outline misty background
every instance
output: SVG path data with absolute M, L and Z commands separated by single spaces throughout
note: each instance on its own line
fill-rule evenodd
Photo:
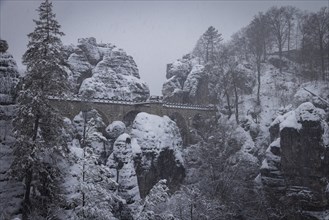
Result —
M 161 95 L 162 84 L 165 80 L 166 70 L 166 64 L 171 62 L 190 52 L 195 45 L 198 39 L 206 30 L 211 25 L 218 29 L 225 41 L 229 39 L 231 35 L 250 22 L 254 15 L 261 11 L 264 12 L 272 6 L 292 5 L 302 10 L 317 11 L 323 6 L 329 6 L 329 1 L 325 0 L 299 1 L 85 1 L 73 0 L 69 1 L 59 0 L 53 0 L 53 9 L 65 35 L 62 39 L 64 45 L 77 43 L 78 38 L 95 37 L 97 42 L 112 43 L 121 48 L 133 57 L 139 69 L 141 79 L 147 82 L 153 95 Z M 8 41 L 9 51 L 15 58 L 21 71 L 25 69 L 21 62 L 21 57 L 26 50 L 26 46 L 28 41 L 27 34 L 33 31 L 35 26 L 33 21 L 38 15 L 36 10 L 42 0 L 35 1 L 23 0 L 0 0 L 0 38 Z

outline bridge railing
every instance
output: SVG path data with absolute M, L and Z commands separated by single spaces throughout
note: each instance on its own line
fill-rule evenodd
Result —
M 211 110 L 213 111 L 217 109 L 212 105 L 195 105 L 191 104 L 175 103 L 164 103 L 163 106 L 169 108 L 174 108 L 187 109 L 200 110 L 204 110 L 208 111 Z
M 105 98 L 95 97 L 89 98 L 85 98 L 81 96 L 78 95 L 68 96 L 59 97 L 57 96 L 52 95 L 47 97 L 51 100 L 66 101 L 86 102 L 99 103 L 117 104 L 126 105 L 145 105 L 157 103 L 162 104 L 163 107 L 170 108 L 186 109 L 197 110 L 211 111 L 215 111 L 216 109 L 214 105 L 197 105 L 181 103 L 174 103 L 164 102 L 161 100 L 136 101 L 128 100 L 121 100 Z

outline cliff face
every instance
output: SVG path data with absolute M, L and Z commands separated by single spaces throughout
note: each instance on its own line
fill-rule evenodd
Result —
M 113 150 L 107 161 L 107 166 L 109 166 L 114 179 L 119 185 L 119 195 L 126 199 L 128 204 L 132 204 L 147 195 L 152 187 L 161 179 L 167 179 L 167 184 L 172 191 L 177 190 L 180 184 L 183 180 L 185 176 L 184 162 L 182 156 L 182 140 L 177 124 L 166 116 L 162 117 L 145 113 L 138 113 L 133 123 L 131 129 L 125 127 L 124 123 L 116 121 L 109 125 L 106 130 L 109 135 L 110 139 L 114 140 L 113 146 Z
M 2 40 L 0 40 L 0 103 L 12 103 L 13 101 L 13 97 L 15 92 L 14 89 L 18 82 L 19 74 L 16 62 L 11 54 L 7 52 L 8 48 L 8 45 L 6 41 Z
M 126 52 L 111 44 L 97 43 L 95 38 L 84 38 L 78 40 L 78 46 L 70 45 L 65 48 L 65 53 L 67 60 L 68 66 L 67 70 L 72 87 L 73 92 L 83 96 L 87 98 L 92 97 L 125 100 L 146 100 L 149 96 L 149 89 L 145 82 L 141 80 L 139 74 L 137 66 L 132 57 L 126 54 Z
M 169 102 L 189 103 L 194 104 L 209 104 L 208 95 L 209 95 L 208 86 L 208 76 L 205 71 L 204 66 L 198 63 L 198 59 L 191 55 L 187 55 L 180 59 L 179 59 L 172 63 L 167 65 L 167 71 L 166 75 L 167 81 L 163 85 L 162 92 L 165 100 Z
M 188 54 L 170 64 L 167 65 L 166 81 L 163 85 L 162 91 L 165 101 L 172 102 L 186 103 L 206 105 L 211 103 L 215 104 L 219 102 L 223 98 L 219 95 L 223 93 L 223 88 L 225 88 L 231 84 L 233 79 L 231 74 L 227 67 L 221 68 L 217 64 L 209 63 L 205 64 L 200 58 L 190 54 Z M 240 94 L 251 94 L 256 81 L 254 72 L 251 66 L 248 62 L 244 61 L 235 68 L 236 76 L 235 82 Z
M 309 101 L 300 105 L 297 109 L 275 119 L 271 126 L 271 139 L 274 140 L 266 152 L 266 158 L 263 162 L 261 169 L 261 177 L 267 193 L 274 208 L 280 201 L 284 201 L 290 205 L 299 206 L 300 209 L 313 211 L 325 209 L 329 205 L 328 200 L 328 184 L 327 179 L 329 176 L 328 170 L 329 142 L 329 134 L 328 125 L 325 121 L 325 115 L 324 111 L 315 107 Z
M 140 196 L 137 179 L 136 172 L 134 168 L 133 153 L 131 142 L 131 137 L 127 134 L 124 133 L 119 136 L 114 143 L 113 151 L 108 160 L 107 164 L 111 169 L 113 175 L 114 173 L 114 179 L 119 185 L 119 195 L 126 200 L 128 204 L 134 203 L 134 202 L 139 200 Z
M 135 152 L 134 159 L 140 192 L 141 197 L 145 197 L 153 186 L 161 179 L 167 179 L 167 185 L 173 191 L 178 189 L 179 185 L 183 180 L 185 176 L 185 170 L 182 155 L 182 140 L 177 125 L 170 119 L 166 116 L 162 117 L 145 113 L 138 113 L 132 126 L 131 136 L 134 142 L 132 142 L 135 146 Z

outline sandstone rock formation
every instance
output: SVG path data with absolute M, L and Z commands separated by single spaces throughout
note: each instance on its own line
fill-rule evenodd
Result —
M 125 133 L 126 127 L 124 123 L 120 121 L 114 121 L 109 125 L 107 126 L 106 131 L 109 135 L 110 138 L 113 139 L 117 139 L 121 134 Z
M 185 176 L 185 171 L 183 159 L 181 154 L 182 150 L 182 140 L 178 128 L 174 122 L 166 116 L 162 117 L 145 113 L 139 113 L 136 117 L 132 127 L 131 136 L 135 142 L 131 142 L 135 147 L 135 155 L 134 157 L 136 173 L 137 173 L 140 192 L 141 197 L 145 197 L 153 186 L 161 179 L 167 179 L 167 185 L 173 191 L 177 189 Z M 139 146 L 138 150 L 136 146 Z
M 261 169 L 261 179 L 272 207 L 276 207 L 280 204 L 287 207 L 294 207 L 297 209 L 309 211 L 317 211 L 325 209 L 329 206 L 328 195 L 328 183 L 327 179 L 329 176 L 328 169 L 329 153 L 328 149 L 329 145 L 329 133 L 328 124 L 324 121 L 325 115 L 323 110 L 316 108 L 310 101 L 302 104 L 296 109 L 276 118 L 272 124 L 270 129 L 272 142 L 266 152 L 266 158 L 263 162 Z M 286 210 L 288 217 L 291 210 Z
M 179 59 L 172 63 L 167 65 L 167 72 L 166 76 L 167 80 L 163 85 L 162 91 L 165 101 L 172 102 L 184 103 L 197 104 L 209 104 L 208 95 L 208 78 L 203 66 L 198 64 L 197 59 L 191 55 L 187 55 L 180 59 Z
M 133 151 L 132 147 L 131 138 L 129 135 L 124 133 L 117 138 L 114 144 L 113 148 L 113 152 L 110 156 L 107 164 L 111 169 L 114 175 L 114 179 L 119 185 L 119 195 L 126 200 L 129 205 L 140 199 L 140 195 L 139 190 L 136 173 L 134 166 L 133 155 Z
M 13 102 L 13 97 L 15 93 L 14 89 L 18 82 L 19 74 L 16 62 L 11 54 L 7 52 L 8 46 L 7 42 L 4 40 L 0 40 L 0 103 L 9 103 Z
M 65 47 L 65 53 L 69 68 L 67 70 L 72 87 L 74 92 L 87 98 L 94 98 L 92 97 L 111 99 L 127 100 L 131 101 L 136 100 L 146 100 L 149 96 L 149 89 L 145 82 L 141 80 L 139 74 L 137 66 L 132 57 L 128 55 L 122 50 L 111 44 L 97 43 L 95 38 L 83 38 L 78 40 L 78 46 L 71 45 Z
M 221 98 L 219 96 L 225 86 L 231 86 L 233 79 L 229 76 L 223 76 L 229 74 L 227 67 L 222 68 L 214 64 L 206 64 L 201 61 L 200 58 L 190 54 L 188 54 L 170 64 L 167 65 L 167 71 L 166 75 L 167 81 L 163 84 L 162 93 L 166 102 L 173 102 L 205 105 L 212 103 L 218 103 Z M 237 79 L 236 85 L 240 93 L 245 94 L 251 94 L 256 81 L 254 72 L 248 62 L 243 62 L 235 68 Z

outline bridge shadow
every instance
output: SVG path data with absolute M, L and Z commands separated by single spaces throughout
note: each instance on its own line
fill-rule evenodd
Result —
M 187 146 L 189 143 L 189 130 L 186 122 L 184 118 L 180 113 L 176 112 L 173 113 L 168 116 L 168 117 L 174 121 L 178 127 L 179 128 L 183 143 L 183 146 Z
M 130 127 L 133 123 L 133 122 L 135 119 L 138 113 L 142 112 L 141 111 L 135 110 L 131 111 L 130 111 L 126 114 L 125 114 L 123 118 L 123 123 L 127 126 L 125 127 Z

